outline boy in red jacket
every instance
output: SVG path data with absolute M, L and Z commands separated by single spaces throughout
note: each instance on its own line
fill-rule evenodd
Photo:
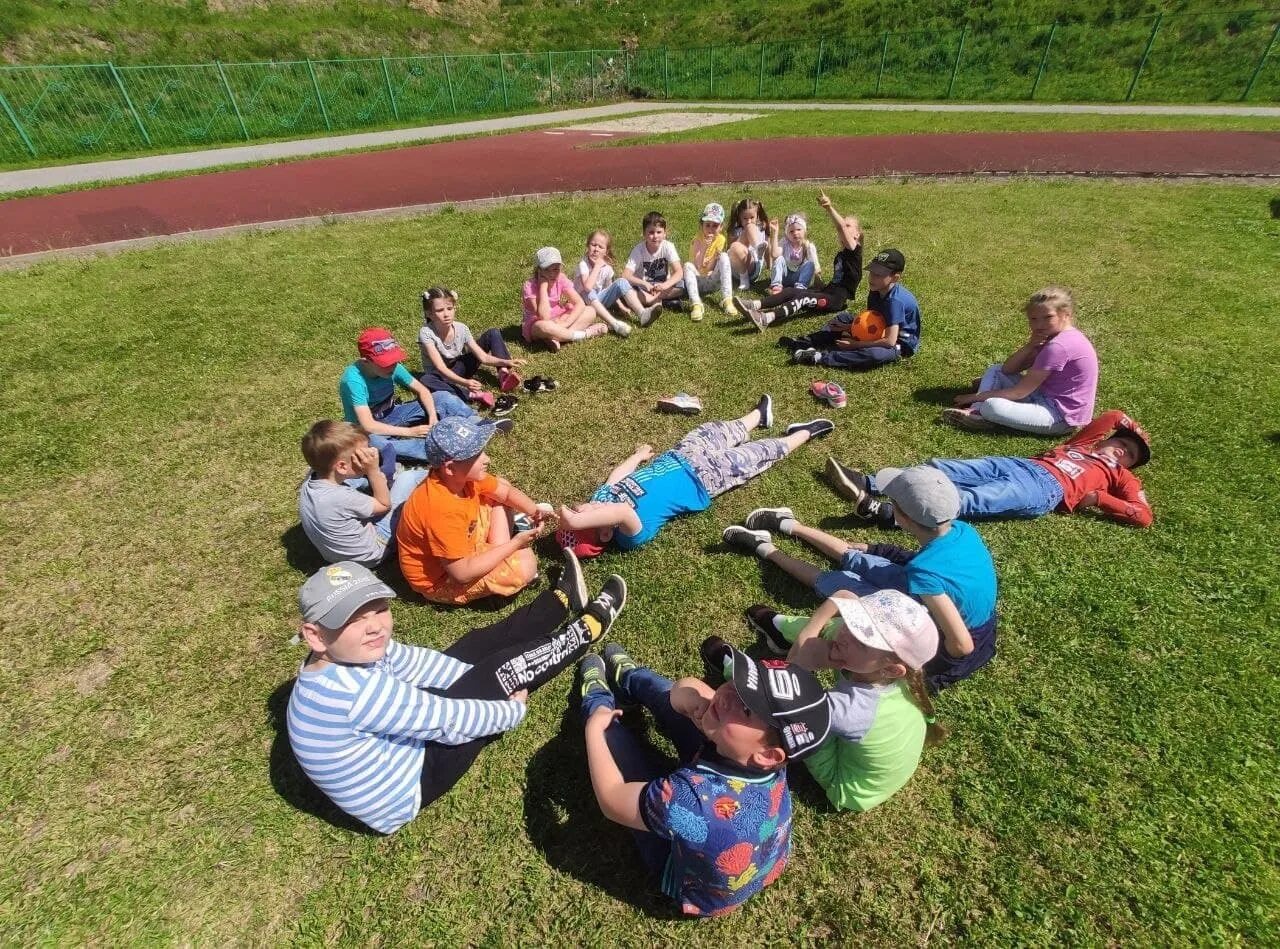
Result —
M 1112 409 L 1099 416 L 1067 442 L 1033 458 L 989 457 L 968 460 L 934 459 L 926 463 L 942 472 L 959 490 L 961 501 L 959 517 L 966 519 L 985 517 L 1036 517 L 1058 510 L 1069 513 L 1094 507 L 1113 519 L 1133 526 L 1148 527 L 1154 519 L 1140 480 L 1131 470 L 1150 460 L 1150 437 L 1142 427 L 1122 411 Z M 900 470 L 886 468 L 872 477 L 828 459 L 827 474 L 838 493 L 855 503 L 857 516 L 887 527 L 893 524 L 892 503 L 876 498 L 876 483 L 888 483 Z

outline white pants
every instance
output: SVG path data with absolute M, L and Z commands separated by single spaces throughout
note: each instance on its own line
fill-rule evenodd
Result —
M 1033 392 L 1022 400 L 1012 400 L 1004 398 L 991 398 L 976 404 L 975 409 L 982 418 L 999 426 L 1038 435 L 1059 435 L 1072 431 L 1074 427 L 1065 421 L 1057 406 L 1038 392 Z M 999 363 L 988 367 L 981 380 L 979 387 L 979 393 L 1015 386 L 1021 379 L 1020 375 L 1005 373 Z

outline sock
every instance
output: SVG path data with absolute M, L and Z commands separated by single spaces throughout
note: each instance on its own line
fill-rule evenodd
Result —
M 778 549 L 772 542 L 766 542 L 756 546 L 755 555 L 760 559 L 764 560 Z
M 791 536 L 798 522 L 793 518 L 784 518 L 780 520 L 777 528 L 780 533 Z
M 572 336 L 572 341 L 581 341 L 586 339 L 587 335 L 585 331 L 580 330 L 578 331 L 573 331 Z
M 762 314 L 764 325 L 771 325 L 775 320 L 775 314 L 768 312 Z
M 601 621 L 593 615 L 584 613 L 581 617 L 579 621 L 585 626 L 589 633 L 592 642 L 597 640 L 602 636 L 603 628 Z
M 558 588 L 553 591 L 555 595 L 566 609 L 569 607 L 569 600 L 567 594 Z

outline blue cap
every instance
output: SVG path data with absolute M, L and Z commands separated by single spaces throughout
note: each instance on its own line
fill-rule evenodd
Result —
M 494 423 L 475 417 L 450 416 L 439 420 L 424 439 L 427 466 L 436 467 L 448 461 L 471 459 L 479 455 L 496 431 Z

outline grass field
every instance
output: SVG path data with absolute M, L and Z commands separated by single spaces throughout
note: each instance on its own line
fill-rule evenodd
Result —
M 534 695 L 527 724 L 490 748 L 454 792 L 389 840 L 351 832 L 299 781 L 279 728 L 289 683 L 303 654 L 291 644 L 297 586 L 316 561 L 297 527 L 298 437 L 313 420 L 337 413 L 336 380 L 361 326 L 383 323 L 412 338 L 417 290 L 444 281 L 462 291 L 461 317 L 475 329 L 516 322 L 516 291 L 531 248 L 555 242 L 570 260 L 590 227 L 609 226 L 623 255 L 649 206 L 664 208 L 684 249 L 703 202 L 736 198 L 728 189 L 578 199 L 240 237 L 0 274 L 5 414 L 0 422 L 0 521 L 9 552 L 0 568 L 0 684 L 2 847 L 10 856 L 0 886 L 0 925 L 13 943 L 154 942 L 736 944 L 767 942 L 1276 943 L 1280 936 L 1275 726 L 1276 564 L 1280 303 L 1270 189 L 1240 186 L 1015 181 L 877 184 L 832 189 L 840 208 L 861 214 L 871 247 L 901 246 L 925 314 L 924 349 L 912 362 L 846 381 L 851 396 L 833 434 L 629 556 L 609 555 L 587 568 L 593 584 L 620 570 L 633 594 L 614 637 L 663 672 L 696 672 L 696 644 L 710 631 L 747 643 L 740 610 L 758 599 L 801 611 L 815 603 L 804 591 L 719 546 L 720 529 L 762 503 L 789 503 L 807 519 L 843 530 L 842 505 L 817 477 L 828 451 L 860 467 L 944 456 L 1036 452 L 1042 441 L 966 434 L 933 425 L 938 398 L 1023 339 L 1022 300 L 1048 281 L 1072 285 L 1104 365 L 1098 406 L 1129 408 L 1154 432 L 1155 460 L 1143 472 L 1158 521 L 1143 533 L 1084 516 L 981 526 L 1001 571 L 1001 648 L 993 665 L 939 700 L 952 735 L 894 800 L 864 817 L 831 814 L 797 774 L 796 859 L 781 880 L 736 916 L 697 926 L 673 919 L 628 858 L 629 839 L 599 816 L 585 776 L 579 727 L 562 719 L 568 676 Z M 668 313 L 650 330 L 532 357 L 532 369 L 561 378 L 560 393 L 520 405 L 516 434 L 493 445 L 495 468 L 540 498 L 582 499 L 639 440 L 668 447 L 690 423 L 649 411 L 655 396 L 680 389 L 701 393 L 712 417 L 737 415 L 772 390 L 784 421 L 820 414 L 804 391 L 814 372 L 788 366 L 771 341 L 722 316 L 698 325 Z M 401 639 L 440 646 L 504 611 L 438 610 L 404 598 L 393 607 Z M 810 188 L 763 190 L 769 208 L 817 210 Z M 821 256 L 829 262 L 833 241 L 815 225 Z

